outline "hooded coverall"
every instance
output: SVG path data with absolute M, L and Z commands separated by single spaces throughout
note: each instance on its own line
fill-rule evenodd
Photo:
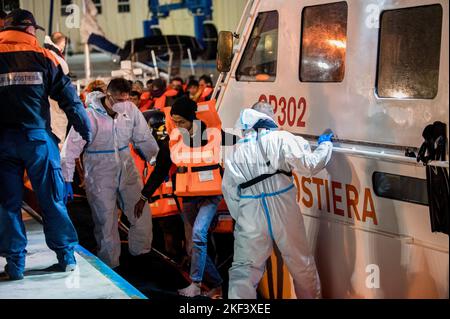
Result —
M 132 255 L 140 255 L 151 251 L 152 235 L 152 220 L 148 205 L 144 209 L 143 215 L 137 220 L 134 215 L 134 205 L 139 199 L 143 183 L 130 152 L 129 144 L 132 143 L 134 148 L 148 161 L 159 152 L 159 148 L 148 127 L 144 117 L 137 107 L 130 102 L 117 103 L 112 107 L 116 114 L 114 119 L 108 115 L 102 103 L 102 99 L 106 96 L 100 92 L 92 92 L 86 97 L 87 112 L 91 122 L 93 133 L 93 141 L 86 148 L 83 158 L 85 170 L 85 185 L 87 198 L 92 211 L 95 227 L 94 231 L 98 247 L 97 256 L 112 268 L 119 266 L 119 259 L 121 250 L 118 226 L 117 204 L 125 214 L 130 222 L 129 239 L 129 250 Z M 61 156 L 63 174 L 66 182 L 72 182 L 75 166 L 75 160 L 80 156 L 86 143 L 82 140 L 76 131 L 72 129 L 69 134 L 64 144 Z
M 269 116 L 251 109 L 243 110 L 235 128 L 244 130 L 244 137 L 240 140 L 234 153 L 225 162 L 225 171 L 222 185 L 223 193 L 231 215 L 236 222 L 235 227 L 234 259 L 230 270 L 229 299 L 255 299 L 257 286 L 263 275 L 266 261 L 271 254 L 274 241 L 279 249 L 293 279 L 297 298 L 319 298 L 321 294 L 320 282 L 314 259 L 309 248 L 304 223 L 296 197 L 296 191 L 293 182 L 292 171 L 308 175 L 313 175 L 323 169 L 330 159 L 332 151 L 332 143 L 324 142 L 313 152 L 305 139 L 285 131 L 262 130 L 258 133 L 251 128 L 260 120 L 273 121 Z M 279 173 L 244 189 L 239 186 L 264 174 L 273 174 L 279 171 L 287 174 Z

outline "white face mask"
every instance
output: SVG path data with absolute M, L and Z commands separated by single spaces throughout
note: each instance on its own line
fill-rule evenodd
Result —
M 120 103 L 116 103 L 112 106 L 112 110 L 117 113 L 124 113 L 126 108 L 126 103 L 128 102 L 118 102 Z

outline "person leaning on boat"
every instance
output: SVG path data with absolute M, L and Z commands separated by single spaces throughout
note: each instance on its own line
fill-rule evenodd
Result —
M 232 216 L 236 222 L 234 233 L 234 256 L 232 266 L 229 271 L 230 277 L 228 298 L 233 299 L 255 299 L 257 286 L 263 275 L 266 261 L 272 252 L 273 242 L 277 245 L 293 278 L 295 291 L 298 298 L 321 298 L 320 281 L 313 256 L 309 248 L 304 224 L 300 209 L 296 201 L 296 191 L 293 182 L 293 171 L 308 175 L 313 175 L 323 169 L 330 160 L 333 146 L 331 142 L 332 134 L 320 135 L 318 148 L 312 153 L 309 143 L 303 138 L 284 131 L 280 131 L 274 120 L 271 105 L 264 103 L 258 103 L 251 109 L 243 109 L 235 127 L 243 131 L 243 138 L 239 142 L 235 152 L 226 160 L 222 187 L 225 200 Z

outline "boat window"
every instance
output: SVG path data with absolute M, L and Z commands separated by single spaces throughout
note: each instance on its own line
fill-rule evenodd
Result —
M 278 23 L 279 17 L 277 11 L 261 12 L 256 19 L 254 26 L 236 73 L 236 77 L 238 81 L 263 82 L 274 82 L 276 77 L 277 69 L 278 35 Z
M 437 94 L 438 88 L 442 22 L 442 7 L 438 5 L 415 7 L 384 11 L 380 19 L 380 44 L 378 60 L 377 93 L 379 97 L 388 98 L 404 98 L 433 99 Z
M 344 78 L 347 38 L 347 23 L 348 7 L 346 2 L 335 3 L 305 7 L 302 13 L 301 47 L 300 58 L 300 81 L 305 82 L 342 82 Z
M 428 206 L 427 184 L 426 180 L 412 177 L 385 173 L 381 172 L 374 172 L 372 177 L 373 187 L 376 195 L 380 197 L 392 199 L 407 202 Z

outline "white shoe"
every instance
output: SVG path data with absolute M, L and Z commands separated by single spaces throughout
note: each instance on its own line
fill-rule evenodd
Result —
M 187 297 L 193 297 L 200 296 L 201 294 L 201 285 L 200 283 L 196 283 L 192 282 L 188 287 L 178 290 L 178 294 Z

